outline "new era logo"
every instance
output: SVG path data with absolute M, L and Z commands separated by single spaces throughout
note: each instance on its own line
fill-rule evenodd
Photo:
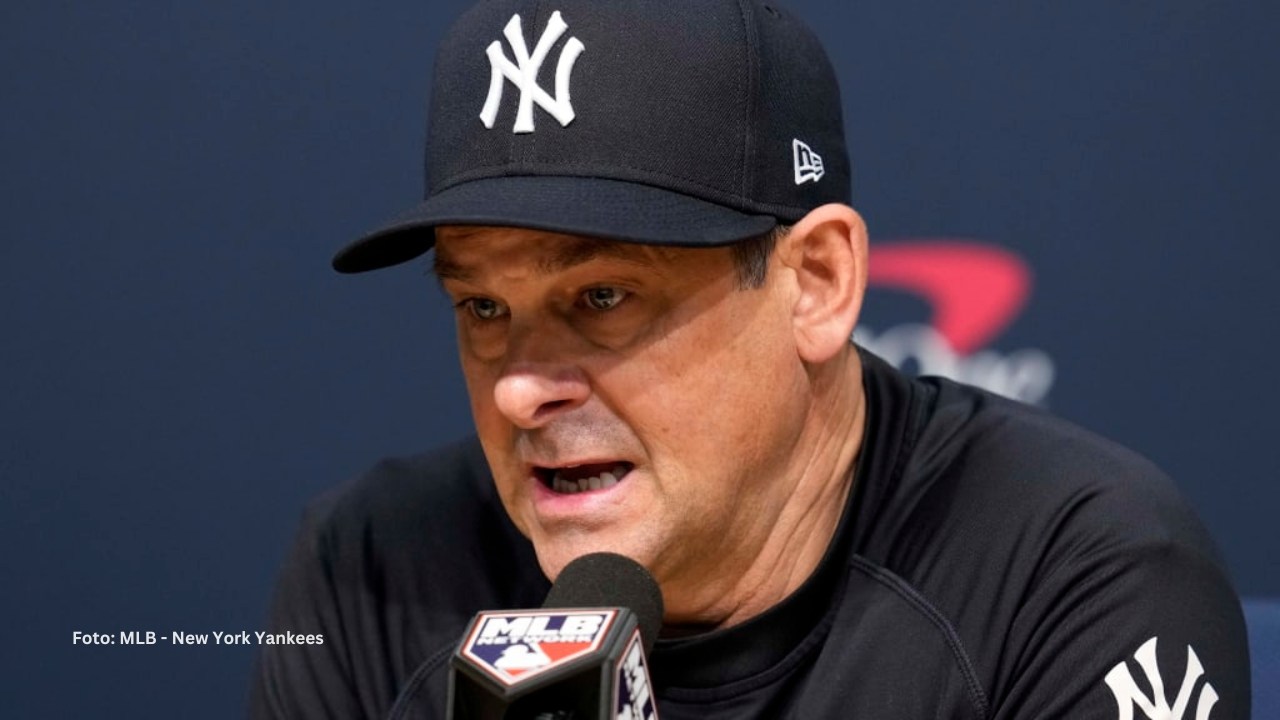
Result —
M 817 183 L 823 176 L 825 171 L 822 158 L 807 145 L 797 139 L 793 139 L 793 149 L 795 180 L 797 186 L 811 181 Z
M 570 99 L 570 81 L 574 65 L 586 46 L 576 37 L 571 37 L 561 51 L 556 70 L 554 99 L 539 85 L 537 79 L 543 63 L 556 43 L 568 28 L 560 12 L 555 11 L 531 55 L 524 38 L 521 16 L 515 14 L 503 31 L 515 55 L 515 63 L 508 59 L 500 41 L 494 41 L 487 47 L 487 55 L 491 65 L 491 80 L 488 96 L 480 116 L 487 130 L 494 127 L 503 96 L 506 79 L 514 84 L 521 93 L 513 132 L 517 134 L 532 133 L 535 129 L 533 107 L 535 103 L 549 113 L 563 126 L 569 125 L 576 117 Z

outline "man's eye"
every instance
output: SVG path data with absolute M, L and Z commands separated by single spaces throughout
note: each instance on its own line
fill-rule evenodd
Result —
M 505 305 L 489 298 L 479 298 L 470 298 L 462 303 L 475 319 L 484 320 L 493 320 L 505 315 L 507 311 Z
M 627 297 L 627 293 L 621 289 L 610 287 L 598 287 L 585 291 L 582 297 L 587 306 L 596 310 L 608 310 L 614 308 Z

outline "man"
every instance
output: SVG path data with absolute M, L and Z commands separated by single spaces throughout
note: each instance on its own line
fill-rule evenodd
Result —
M 756 0 L 565 2 L 490 0 L 475 7 L 454 26 L 438 55 L 428 143 L 426 201 L 402 219 L 338 253 L 334 267 L 349 273 L 396 264 L 434 249 L 434 271 L 456 307 L 459 350 L 478 438 L 419 457 L 388 462 L 312 504 L 272 610 L 275 630 L 323 635 L 323 645 L 265 647 L 252 698 L 255 717 L 442 717 L 448 661 L 469 618 L 478 610 L 537 606 L 562 567 L 583 554 L 607 549 L 637 559 L 658 579 L 666 608 L 663 633 L 650 660 L 661 718 L 873 718 L 1248 717 L 1247 647 L 1239 605 L 1202 529 L 1159 470 L 1124 449 L 1035 410 L 942 379 L 910 380 L 849 342 L 866 286 L 867 235 L 852 207 L 840 102 L 833 71 L 816 39 L 793 16 Z

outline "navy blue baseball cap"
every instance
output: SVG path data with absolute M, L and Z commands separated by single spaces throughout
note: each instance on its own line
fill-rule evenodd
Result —
M 438 225 L 487 225 L 521 227 L 655 245 L 712 247 L 762 235 L 781 223 L 794 223 L 818 205 L 850 201 L 850 175 L 838 86 L 829 59 L 814 34 L 792 14 L 761 0 L 482 0 L 457 20 L 438 50 L 428 123 L 425 200 L 397 219 L 339 251 L 333 259 L 334 269 L 351 274 L 405 262 L 430 250 Z

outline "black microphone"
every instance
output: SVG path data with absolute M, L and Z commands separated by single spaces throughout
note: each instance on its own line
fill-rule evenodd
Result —
M 448 715 L 449 720 L 657 720 L 646 658 L 660 629 L 663 610 L 661 591 L 647 570 L 629 558 L 611 553 L 595 553 L 574 560 L 561 571 L 540 610 L 484 611 L 475 615 L 454 655 L 449 676 Z

